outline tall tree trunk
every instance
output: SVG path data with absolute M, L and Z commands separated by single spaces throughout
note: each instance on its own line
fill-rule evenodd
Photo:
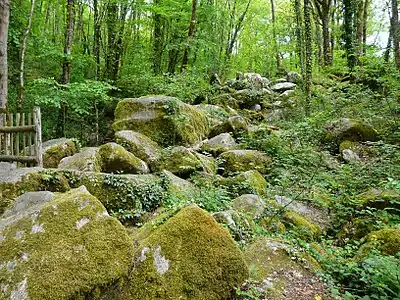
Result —
M 396 67 L 399 71 L 400 69 L 400 54 L 399 33 L 399 24 L 398 5 L 397 0 L 392 0 L 392 9 L 391 28 L 394 54 Z
M 7 104 L 8 90 L 8 73 L 7 52 L 8 34 L 9 18 L 9 14 L 10 4 L 9 0 L 0 0 L 0 126 L 4 125 L 5 120 L 2 119 L 1 114 L 5 109 Z
M 188 64 L 189 52 L 192 41 L 195 33 L 196 27 L 197 12 L 198 0 L 192 0 L 192 7 L 191 20 L 188 31 L 188 38 L 187 43 L 183 56 L 181 70 L 182 71 L 186 69 Z
M 312 28 L 311 21 L 310 4 L 310 0 L 304 0 L 304 17 L 305 31 L 306 61 L 305 63 L 306 67 L 305 82 L 306 104 L 305 102 L 306 114 L 308 115 L 310 114 L 311 98 L 311 93 L 312 71 Z
M 154 42 L 153 40 L 154 45 L 153 50 L 154 51 L 153 56 L 153 70 L 155 74 L 160 74 L 161 72 L 161 64 L 163 48 L 164 40 L 164 30 L 162 25 L 163 21 L 161 15 L 157 13 L 154 13 L 153 18 L 154 25 L 153 36 Z M 158 5 L 160 1 L 159 0 L 155 0 L 154 5 Z
M 66 84 L 70 82 L 71 70 L 71 54 L 73 38 L 74 30 L 75 5 L 74 0 L 67 0 L 67 22 L 65 32 L 64 56 L 63 68 L 62 83 Z
M 101 30 L 100 26 L 101 26 L 100 22 L 99 11 L 99 0 L 94 0 L 93 4 L 94 6 L 94 35 L 93 48 L 93 52 L 95 60 L 96 68 L 96 80 L 100 80 L 100 44 Z
M 227 46 L 226 53 L 226 57 L 228 62 L 229 61 L 231 54 L 232 56 L 234 46 L 235 44 L 240 31 L 242 29 L 243 23 L 244 20 L 246 16 L 251 3 L 251 0 L 248 0 L 247 4 L 245 9 L 237 21 L 234 27 L 233 32 Z
M 105 72 L 107 78 L 113 81 L 117 80 L 116 79 L 116 68 L 115 64 L 116 64 L 115 60 L 117 44 L 117 26 L 118 8 L 115 3 L 111 2 L 107 7 L 107 50 Z
M 343 27 L 344 25 L 343 36 L 345 42 L 345 46 L 347 58 L 347 64 L 351 72 L 353 71 L 357 63 L 356 53 L 355 48 L 355 20 L 355 9 L 353 0 L 343 0 L 344 8 L 344 20 Z
M 274 0 L 270 0 L 271 8 L 272 26 L 273 39 L 275 56 L 276 61 L 277 71 L 279 73 L 281 69 L 281 63 L 278 45 L 276 29 L 276 24 L 275 5 Z
M 303 46 L 304 44 L 303 22 L 303 18 L 302 17 L 303 13 L 301 8 L 301 4 L 300 0 L 294 0 L 294 6 L 296 18 L 296 46 L 297 54 L 299 58 L 299 62 L 301 71 L 303 78 L 305 78 L 305 50 Z
M 371 0 L 365 0 L 364 6 L 363 25 L 363 29 L 362 52 L 364 56 L 366 54 L 367 36 L 367 30 L 368 16 L 368 12 L 371 2 Z
M 29 16 L 28 21 L 24 35 L 21 48 L 20 69 L 20 83 L 18 99 L 18 111 L 22 111 L 24 95 L 24 67 L 26 51 L 27 44 L 27 40 L 29 35 L 35 7 L 35 0 L 31 0 L 31 4 Z

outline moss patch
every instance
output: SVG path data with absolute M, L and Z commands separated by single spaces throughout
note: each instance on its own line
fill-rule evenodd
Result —
M 85 148 L 82 148 L 81 152 L 78 153 L 72 156 L 63 158 L 59 164 L 58 168 L 62 169 L 66 169 L 82 171 L 93 172 L 101 172 L 102 166 L 101 158 L 98 154 L 99 149 L 95 147 L 89 147 Z
M 99 154 L 101 158 L 102 166 L 102 171 L 109 173 L 117 173 L 140 174 L 146 174 L 150 172 L 150 171 L 146 163 L 131 153 L 121 146 L 115 143 L 108 143 L 99 147 Z
M 120 299 L 201 299 L 205 300 L 222 299 L 229 299 L 234 288 L 241 285 L 248 276 L 248 270 L 241 253 L 234 243 L 228 232 L 221 228 L 209 214 L 197 207 L 192 206 L 183 209 L 157 228 L 149 233 L 147 237 L 139 241 L 140 246 L 136 254 L 136 267 L 131 274 L 130 285 L 121 295 Z
M 133 244 L 124 228 L 116 219 L 109 217 L 105 209 L 98 200 L 83 189 L 78 189 L 58 196 L 41 207 L 38 215 L 35 210 L 29 211 L 9 222 L 0 232 L 2 238 L 0 252 L 0 285 L 7 287 L 4 294 L 7 299 L 17 291 L 27 295 L 30 300 L 53 299 L 82 299 L 89 295 L 100 295 L 102 289 L 116 282 L 126 276 L 132 263 Z
M 283 216 L 284 221 L 288 224 L 295 228 L 299 233 L 301 235 L 307 238 L 312 238 L 310 239 L 317 238 L 322 232 L 322 228 L 317 225 L 313 223 L 310 219 L 295 212 L 291 211 L 286 211 Z
M 267 174 L 271 166 L 272 162 L 271 158 L 267 155 L 261 152 L 254 150 L 233 150 L 222 153 L 219 157 L 220 162 L 221 160 L 221 166 L 223 169 L 223 173 L 228 175 L 233 173 L 249 171 L 250 170 L 255 170 L 262 174 Z
M 78 152 L 77 146 L 73 140 L 69 139 L 63 139 L 51 140 L 43 143 L 43 166 L 46 168 L 57 168 L 57 167 L 61 160 L 65 157 L 72 156 Z
M 370 233 L 368 236 L 367 240 L 370 242 L 375 242 L 379 243 L 379 248 L 382 252 L 383 253 L 387 255 L 396 255 L 400 250 L 400 230 L 398 229 L 393 229 L 387 228 L 389 229 L 384 229 Z
M 199 142 L 208 135 L 209 128 L 207 119 L 204 113 L 196 107 L 184 103 L 176 98 L 164 96 L 148 96 L 135 99 L 126 99 L 119 102 L 115 112 L 115 121 L 112 128 L 116 131 L 125 130 L 130 130 L 137 131 L 149 137 L 161 145 L 168 146 L 179 144 L 182 145 L 190 145 Z

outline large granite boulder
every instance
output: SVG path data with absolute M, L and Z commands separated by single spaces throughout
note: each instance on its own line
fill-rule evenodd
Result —
M 99 155 L 98 154 L 99 148 L 95 147 L 85 147 L 87 148 L 82 148 L 80 152 L 68 157 L 63 158 L 60 162 L 58 166 L 59 169 L 65 169 L 83 171 L 96 172 L 100 172 L 102 169 L 102 163 Z
M 167 170 L 178 176 L 183 178 L 187 178 L 195 172 L 205 172 L 211 174 L 216 173 L 217 165 L 214 159 L 210 157 L 200 154 L 190 148 L 186 148 L 182 146 L 178 146 L 171 149 L 165 151 L 159 161 L 155 164 L 154 169 L 157 170 Z
M 189 206 L 181 210 L 175 215 L 169 218 L 165 214 L 145 225 L 134 237 L 138 247 L 135 252 L 135 267 L 132 271 L 128 285 L 118 292 L 118 299 L 149 299 L 205 299 L 210 300 L 229 299 L 236 287 L 240 286 L 248 276 L 248 270 L 241 252 L 232 239 L 228 232 L 219 226 L 207 212 L 195 206 Z
M 217 156 L 222 153 L 231 150 L 235 150 L 239 149 L 239 145 L 236 143 L 234 138 L 228 133 L 223 133 L 219 135 L 204 141 L 202 144 L 201 148 L 202 150 Z
M 116 142 L 121 145 L 126 149 L 137 157 L 145 162 L 150 165 L 155 162 L 160 155 L 161 149 L 155 142 L 148 137 L 138 132 L 133 131 L 129 130 L 122 130 L 124 131 L 119 131 L 115 133 Z
M 139 132 L 149 137 L 156 142 L 163 146 L 180 145 L 191 145 L 199 142 L 208 135 L 209 128 L 207 119 L 204 113 L 196 107 L 184 103 L 176 98 L 164 96 L 148 96 L 135 99 L 124 99 L 118 103 L 115 113 L 115 121 L 112 128 L 116 131 L 127 130 L 131 130 Z
M 328 124 L 324 127 L 325 134 L 324 135 L 323 142 L 328 144 L 332 147 L 337 151 L 342 141 L 362 142 L 369 141 L 376 141 L 378 135 L 376 130 L 372 126 L 361 121 L 354 120 L 343 118 Z
M 220 166 L 223 170 L 223 174 L 230 174 L 239 172 L 243 172 L 251 170 L 255 170 L 263 174 L 268 173 L 272 163 L 272 161 L 270 157 L 264 153 L 259 151 L 253 150 L 231 150 L 221 154 L 219 157 L 221 164 Z
M 102 164 L 102 171 L 108 173 L 117 173 L 140 174 L 146 174 L 150 172 L 148 165 L 143 161 L 121 146 L 115 143 L 108 143 L 99 147 L 99 154 L 101 158 Z
M 43 166 L 46 168 L 57 168 L 61 160 L 65 157 L 71 156 L 77 153 L 78 148 L 74 140 L 65 138 L 61 138 L 59 139 L 55 139 L 47 141 L 42 144 L 43 158 Z
M 103 205 L 83 187 L 64 194 L 54 195 L 42 192 L 21 197 L 15 201 L 14 206 L 0 218 L 0 285 L 2 293 L 1 299 L 23 300 L 64 299 L 90 299 L 101 296 L 106 288 L 118 284 L 128 275 L 133 263 L 133 243 L 126 230 L 115 218 L 109 216 Z

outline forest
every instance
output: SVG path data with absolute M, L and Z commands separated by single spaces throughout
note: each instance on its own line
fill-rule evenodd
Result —
M 1 299 L 19 300 L 66 299 L 217 299 L 247 300 L 276 299 L 365 299 L 400 299 L 400 25 L 398 0 L 0 0 L 0 282 Z M 7 155 L 10 139 L 1 129 L 14 124 L 4 116 L 12 113 L 29 113 L 40 106 L 44 167 L 37 168 L 1 162 L 2 155 Z M 31 152 L 28 146 L 20 154 Z

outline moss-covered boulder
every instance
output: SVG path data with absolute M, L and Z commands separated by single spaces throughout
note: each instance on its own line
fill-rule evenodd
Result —
M 100 297 L 106 289 L 121 282 L 127 275 L 133 263 L 133 243 L 124 227 L 114 218 L 110 217 L 102 204 L 83 187 L 41 201 L 32 202 L 21 211 L 15 210 L 5 218 L 0 220 L 0 285 L 2 289 L 2 299 L 28 299 L 32 300 L 53 299 L 83 299 Z M 20 203 L 17 199 L 16 204 Z
M 202 144 L 201 149 L 206 152 L 213 154 L 215 156 L 217 156 L 222 153 L 231 150 L 235 150 L 239 149 L 239 145 L 236 143 L 234 138 L 228 133 L 223 133 L 219 135 L 204 141 Z
M 307 239 L 317 239 L 321 235 L 323 231 L 321 227 L 317 224 L 313 222 L 313 220 L 305 216 L 293 211 L 288 210 L 283 215 L 283 219 L 284 223 L 290 226 L 299 233 L 299 235 Z
M 72 156 L 67 157 L 63 158 L 58 166 L 59 169 L 65 169 L 82 171 L 93 172 L 101 172 L 102 168 L 102 162 L 100 157 L 98 154 L 99 148 L 95 147 L 85 147 L 87 148 L 82 148 L 80 152 Z
M 115 143 L 109 143 L 102 145 L 99 149 L 99 154 L 101 158 L 102 166 L 102 171 L 108 173 L 117 173 L 140 174 L 146 174 L 150 172 L 148 165 L 143 161 L 128 151 L 123 147 Z
M 184 103 L 176 98 L 164 96 L 148 96 L 135 99 L 125 99 L 119 102 L 115 112 L 115 121 L 112 128 L 116 131 L 127 130 L 131 130 L 139 132 L 149 137 L 156 142 L 163 146 L 180 145 L 191 145 L 201 141 L 208 135 L 209 129 L 207 118 L 203 112 L 196 107 Z
M 259 217 L 263 214 L 265 207 L 265 206 L 264 202 L 260 196 L 251 194 L 246 194 L 241 196 L 234 199 L 232 203 L 232 206 L 234 210 L 241 212 L 248 213 L 255 217 Z
M 206 116 L 208 121 L 209 127 L 212 128 L 217 125 L 222 123 L 227 120 L 230 116 L 230 115 L 225 109 L 221 107 L 216 105 L 206 104 L 200 104 L 195 106 L 202 111 Z
M 133 154 L 138 158 L 150 165 L 155 162 L 160 155 L 161 149 L 156 142 L 155 142 L 148 137 L 140 133 L 129 130 L 122 130 L 124 131 L 119 131 L 115 133 L 115 138 L 117 143 L 121 145 L 126 149 Z
M 175 175 L 171 172 L 166 170 L 161 171 L 161 176 L 165 178 L 167 187 L 169 193 L 178 193 L 183 191 L 193 186 L 194 185 L 190 182 Z
M 211 174 L 216 173 L 217 165 L 214 159 L 210 157 L 200 154 L 190 148 L 186 148 L 182 146 L 179 146 L 165 151 L 159 161 L 156 163 L 154 168 L 157 170 L 167 170 L 178 176 L 183 178 L 187 178 L 191 175 L 196 172 L 205 172 Z
M 377 231 L 371 232 L 367 237 L 367 243 L 364 247 L 366 248 L 363 250 L 371 248 L 375 248 L 375 245 L 378 244 L 378 248 L 382 253 L 386 255 L 390 255 L 395 256 L 400 250 L 400 230 L 393 228 L 386 228 Z
M 235 115 L 237 116 L 232 116 L 230 117 L 226 120 L 212 127 L 210 131 L 209 138 L 210 138 L 214 137 L 223 133 L 232 133 L 233 136 L 238 136 L 244 133 L 248 130 L 249 123 L 247 119 L 241 116 Z
M 379 209 L 391 208 L 400 209 L 400 193 L 395 190 L 383 190 L 372 188 L 356 196 L 355 199 L 361 206 L 366 207 L 371 207 Z
M 70 187 L 66 178 L 63 174 L 56 174 L 53 176 L 51 170 L 46 170 L 39 168 L 17 168 L 10 164 L 0 163 L 0 214 L 2 214 L 7 207 L 14 202 L 17 197 L 26 192 L 39 191 L 44 191 L 42 190 L 57 192 L 63 192 L 68 191 Z
M 230 174 L 234 173 L 247 171 L 251 170 L 255 170 L 263 174 L 267 174 L 271 166 L 272 162 L 271 158 L 269 156 L 262 152 L 254 150 L 233 150 L 222 153 L 219 157 L 220 166 L 223 170 L 223 174 Z
M 130 299 L 134 300 L 149 299 L 202 299 L 206 300 L 223 299 L 229 299 L 234 289 L 239 286 L 248 276 L 248 270 L 241 252 L 237 247 L 227 231 L 220 227 L 208 213 L 195 206 L 190 206 L 181 210 L 174 216 L 165 221 L 165 216 L 162 216 L 143 228 L 135 237 L 139 246 L 136 252 L 135 266 L 129 279 L 129 286 L 119 293 L 119 299 Z
M 65 157 L 72 156 L 78 152 L 78 148 L 74 140 L 65 138 L 61 138 L 59 139 L 55 139 L 44 142 L 42 146 L 43 156 L 43 164 L 44 168 L 57 168 L 61 160 Z
M 355 240 L 359 240 L 366 236 L 373 231 L 376 231 L 380 229 L 380 226 L 373 217 L 358 217 L 351 220 L 344 224 L 339 232 L 338 237 L 338 245 L 342 246 L 349 242 L 353 242 Z
M 363 141 L 375 141 L 378 136 L 377 132 L 372 126 L 361 121 L 354 120 L 343 118 L 328 124 L 324 128 L 325 132 L 323 142 L 329 144 L 333 150 L 338 151 L 340 146 L 341 142 L 346 141 L 358 142 Z
M 301 253 L 297 251 L 290 245 L 283 240 L 270 238 L 263 238 L 256 241 L 247 248 L 245 252 L 245 258 L 251 272 L 250 277 L 254 281 L 245 285 L 244 289 L 249 288 L 249 284 L 253 286 L 253 290 L 257 291 L 260 299 L 317 299 L 317 297 L 324 295 L 326 288 L 322 282 L 315 276 L 311 270 L 318 267 L 318 263 L 309 256 Z M 326 298 L 323 299 L 330 299 L 330 297 Z
M 264 177 L 258 171 L 254 170 L 243 172 L 235 176 L 226 178 L 221 178 L 219 183 L 222 185 L 227 186 L 232 193 L 240 195 L 247 194 L 251 194 L 262 195 L 266 194 L 268 184 Z

